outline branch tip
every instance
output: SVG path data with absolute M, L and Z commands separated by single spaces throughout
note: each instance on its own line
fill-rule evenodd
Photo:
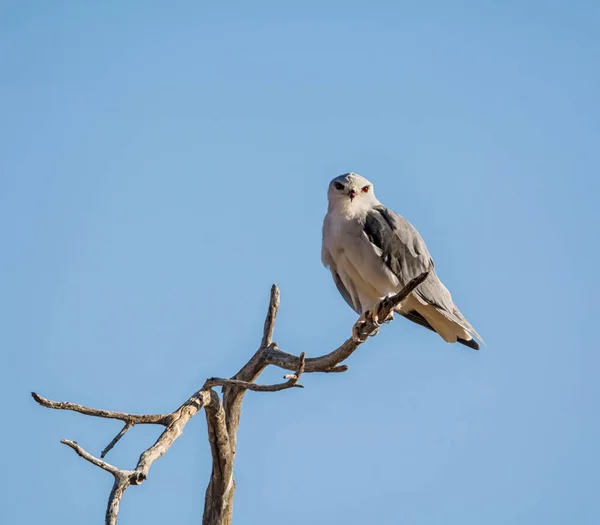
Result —
M 92 455 L 85 450 L 75 441 L 64 439 L 60 442 L 69 447 L 75 451 L 79 456 L 91 463 L 109 472 L 116 477 L 123 474 L 123 471 L 112 465 Z
M 48 404 L 48 400 L 35 392 L 31 392 L 31 395 L 34 400 L 39 404 L 43 406 L 47 406 Z
M 280 291 L 276 284 L 273 284 L 271 288 L 269 305 L 264 325 L 263 336 L 261 344 L 261 348 L 266 348 L 271 345 L 277 313 L 280 303 Z

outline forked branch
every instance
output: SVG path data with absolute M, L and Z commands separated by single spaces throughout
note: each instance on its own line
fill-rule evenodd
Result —
M 147 477 L 151 465 L 167 451 L 181 434 L 187 422 L 203 408 L 205 409 L 213 466 L 210 481 L 206 492 L 203 525 L 229 525 L 231 521 L 235 484 L 233 476 L 233 465 L 235 456 L 237 432 L 239 426 L 243 396 L 247 390 L 258 392 L 275 392 L 291 388 L 304 388 L 299 383 L 302 374 L 317 372 L 330 373 L 347 371 L 349 366 L 341 364 L 370 336 L 376 334 L 380 326 L 379 320 L 387 320 L 393 310 L 420 284 L 427 278 L 427 271 L 411 281 L 397 294 L 384 298 L 369 315 L 362 316 L 353 327 L 353 336 L 330 353 L 314 358 L 306 358 L 305 351 L 298 356 L 284 352 L 273 341 L 274 326 L 280 302 L 280 292 L 273 284 L 260 347 L 250 360 L 231 379 L 209 378 L 200 390 L 196 392 L 176 410 L 168 414 L 130 414 L 86 407 L 75 403 L 52 401 L 32 392 L 33 399 L 44 407 L 77 412 L 89 416 L 121 420 L 125 425 L 102 452 L 100 458 L 104 457 L 133 426 L 140 424 L 154 424 L 166 427 L 155 443 L 141 454 L 135 469 L 131 470 L 120 469 L 87 452 L 76 442 L 68 440 L 61 441 L 87 461 L 113 475 L 114 483 L 109 497 L 106 514 L 106 525 L 116 525 L 121 499 L 128 486 L 141 484 Z M 271 385 L 255 384 L 256 379 L 269 364 L 295 373 L 284 376 L 285 382 Z M 215 391 L 215 387 L 223 387 L 223 401 Z

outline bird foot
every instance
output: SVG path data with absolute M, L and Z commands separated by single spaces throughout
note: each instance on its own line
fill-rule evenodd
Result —
M 367 340 L 367 337 L 377 335 L 379 328 L 381 325 L 377 316 L 376 312 L 372 310 L 366 310 L 360 317 L 353 327 L 352 332 L 352 338 L 354 342 L 358 344 L 363 343 Z M 364 328 L 367 323 L 374 324 L 376 327 L 373 333 L 368 334 L 365 338 L 363 332 Z
M 382 321 L 382 323 L 388 323 L 394 320 L 394 313 L 395 312 L 391 311 L 385 320 Z
M 352 329 L 352 339 L 354 343 L 359 344 L 360 344 L 366 341 L 366 338 L 363 338 L 361 334 L 363 326 L 364 326 L 364 322 L 357 321 L 354 325 Z
M 394 320 L 394 310 L 391 310 L 385 319 L 384 319 L 380 321 L 381 324 L 386 323 L 388 323 Z M 380 307 L 385 303 L 387 303 L 390 298 L 394 296 L 394 294 L 388 294 L 380 301 L 379 305 Z M 378 312 L 379 314 L 379 309 Z
M 378 316 L 375 310 L 367 310 L 363 315 L 365 320 L 369 322 L 370 322 L 378 327 L 380 326 L 380 324 Z

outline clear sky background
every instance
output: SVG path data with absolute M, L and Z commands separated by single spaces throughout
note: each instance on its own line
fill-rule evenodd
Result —
M 352 170 L 372 179 L 378 199 L 409 219 L 425 238 L 441 275 L 461 309 L 489 344 L 480 352 L 445 343 L 432 333 L 399 318 L 352 356 L 347 374 L 305 376 L 305 390 L 246 395 L 239 437 L 234 523 L 466 525 L 600 524 L 598 295 L 600 156 L 600 3 L 591 1 L 354 2 L 42 1 L 0 1 L 0 179 L 2 402 L 0 523 L 101 524 L 112 477 L 82 460 L 58 441 L 68 437 L 98 455 L 121 424 L 40 408 L 28 395 L 32 389 L 50 398 L 133 412 L 171 412 L 211 376 L 232 376 L 258 347 L 271 283 L 281 286 L 282 302 L 275 338 L 284 350 L 316 356 L 331 350 L 348 336 L 356 315 L 345 305 L 320 261 L 321 228 L 329 179 Z M 127 490 L 121 510 L 121 524 L 199 524 L 211 465 L 204 416 L 198 415 L 167 454 L 153 465 L 147 483 Z M 162 429 L 150 427 L 133 429 L 106 459 L 129 469 Z M 275 382 L 283 375 L 277 369 L 262 377 Z

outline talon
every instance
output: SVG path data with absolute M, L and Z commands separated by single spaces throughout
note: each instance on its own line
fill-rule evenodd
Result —
M 361 328 L 362 328 L 361 324 L 364 325 L 364 321 L 359 321 L 353 326 L 352 333 L 352 340 L 357 344 L 363 343 L 367 340 L 360 336 Z
M 393 310 L 383 322 L 384 323 L 388 323 L 394 320 L 394 313 Z
M 360 317 L 356 323 L 353 328 L 352 338 L 355 343 L 364 343 L 368 337 L 377 335 L 379 328 L 381 325 L 378 318 L 376 311 L 372 310 L 366 310 Z M 366 336 L 367 337 L 362 337 L 362 330 L 366 324 L 370 324 L 375 325 L 374 331 Z
M 365 319 L 375 325 L 378 326 L 380 325 L 379 320 L 377 314 L 374 310 L 368 310 L 363 314 Z

